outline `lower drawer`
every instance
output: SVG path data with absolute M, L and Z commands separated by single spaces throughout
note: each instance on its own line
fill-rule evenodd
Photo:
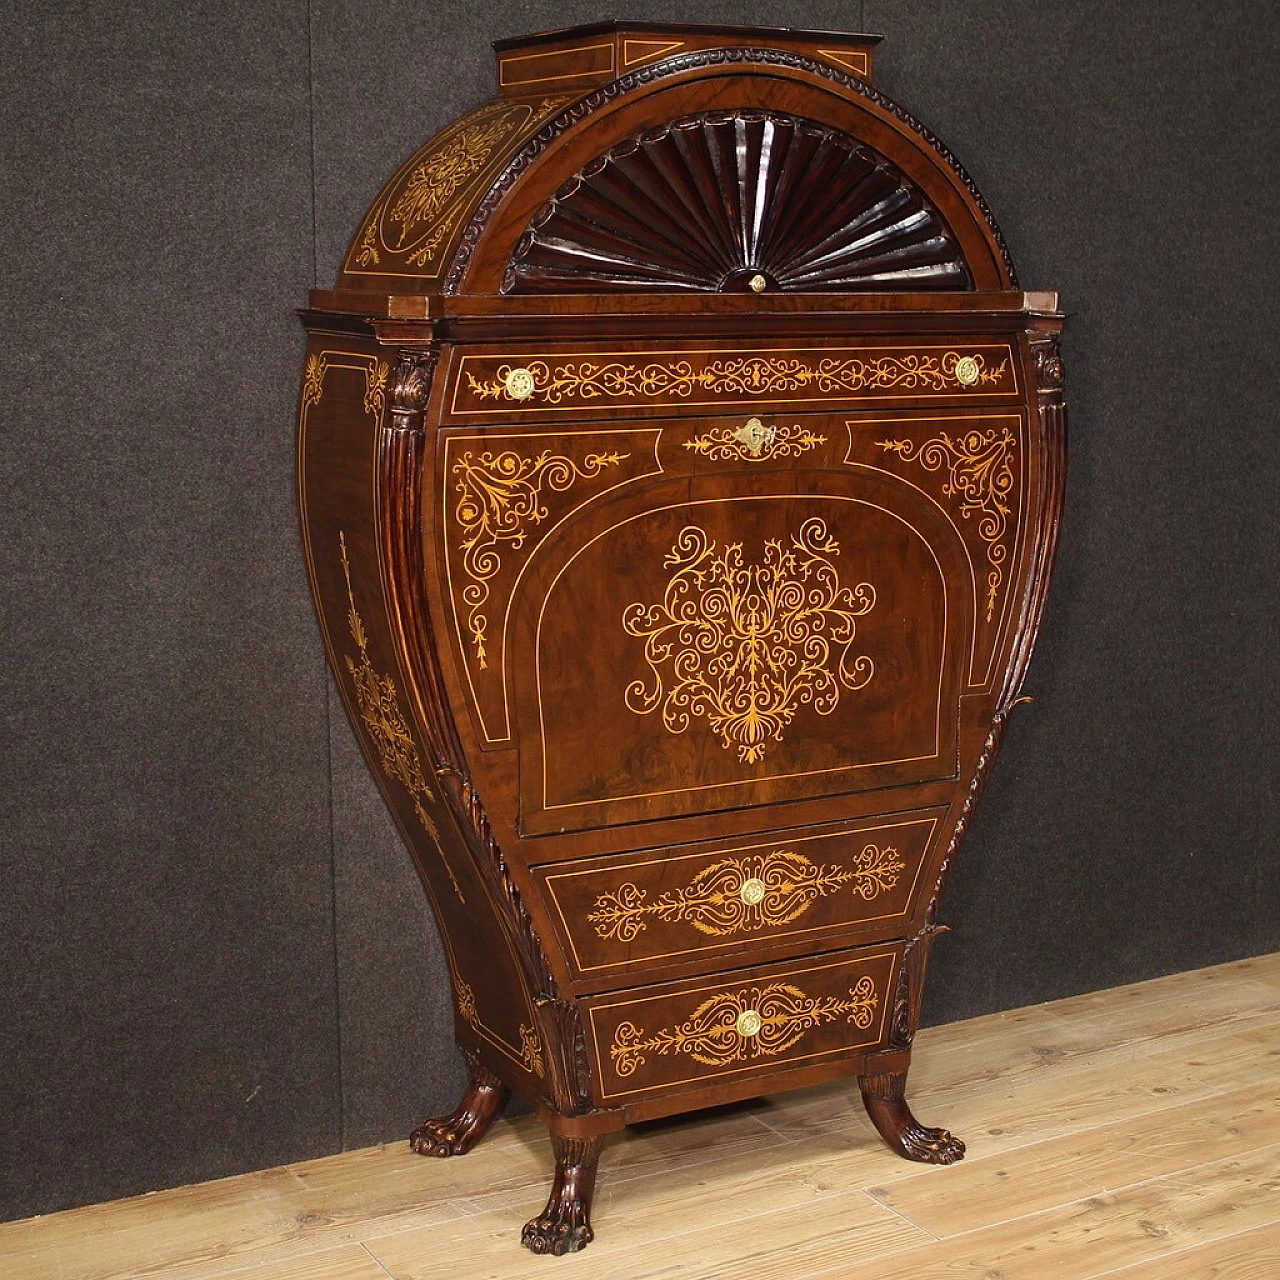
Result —
M 603 1104 L 612 1104 L 665 1088 L 703 1086 L 719 1078 L 761 1075 L 885 1043 L 902 946 L 898 944 L 843 952 L 624 993 L 584 1000 L 594 1045 L 596 1071 Z

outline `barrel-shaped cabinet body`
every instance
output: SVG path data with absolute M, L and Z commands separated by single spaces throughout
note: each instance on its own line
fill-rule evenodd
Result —
M 1050 575 L 1062 496 L 1064 438 L 1056 295 L 1019 292 L 1003 241 L 973 183 L 932 135 L 870 87 L 871 38 L 610 25 L 500 45 L 500 95 L 430 140 L 391 178 L 356 231 L 336 289 L 313 294 L 299 416 L 299 492 L 306 557 L 334 677 L 434 906 L 453 976 L 459 1043 L 551 1117 L 627 1121 L 906 1061 L 944 883 L 1029 661 Z

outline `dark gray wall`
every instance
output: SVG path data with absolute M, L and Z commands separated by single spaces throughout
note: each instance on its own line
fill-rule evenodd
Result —
M 988 194 L 1029 287 L 1058 287 L 1067 306 L 1072 465 L 1060 572 L 1030 684 L 1041 700 L 1014 725 L 956 875 L 926 1014 L 944 1020 L 1280 948 L 1280 880 L 1269 823 L 1275 755 L 1275 422 L 1274 259 L 1277 20 L 1270 4 L 939 3 L 523 3 L 487 8 L 413 0 L 55 6 L 24 0 L 0 12 L 0 177 L 3 471 L 5 746 L 0 786 L 0 1090 L 0 1216 L 13 1217 L 400 1137 L 428 1109 L 450 1104 L 459 1085 L 441 959 L 420 893 L 329 687 L 301 570 L 292 504 L 292 424 L 301 339 L 289 309 L 334 277 L 348 234 L 379 184 L 421 139 L 490 92 L 490 38 L 608 16 L 881 30 L 880 84 L 945 138 Z

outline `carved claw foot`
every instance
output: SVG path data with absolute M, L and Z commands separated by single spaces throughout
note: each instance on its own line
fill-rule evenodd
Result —
M 915 1118 L 905 1100 L 905 1074 L 861 1077 L 859 1083 L 865 1108 L 874 1126 L 891 1150 L 908 1160 L 948 1166 L 963 1158 L 966 1149 L 965 1143 L 945 1129 L 924 1127 Z
M 552 1144 L 556 1157 L 555 1177 L 548 1202 L 542 1213 L 524 1226 L 521 1237 L 522 1244 L 536 1254 L 562 1255 L 582 1249 L 594 1239 L 594 1233 L 590 1223 L 590 1211 L 602 1138 L 562 1138 L 552 1135 Z
M 943 1128 L 927 1128 L 911 1119 L 895 1141 L 888 1142 L 892 1149 L 907 1159 L 932 1164 L 949 1165 L 963 1158 L 966 1150 L 965 1143 Z
M 475 1061 L 468 1058 L 472 1078 L 458 1108 L 451 1115 L 427 1119 L 410 1134 L 410 1145 L 415 1152 L 424 1156 L 443 1157 L 466 1154 L 482 1138 L 509 1098 L 509 1089 Z

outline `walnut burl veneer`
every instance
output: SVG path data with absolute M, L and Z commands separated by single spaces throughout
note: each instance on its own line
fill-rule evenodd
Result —
M 298 428 L 302 541 L 330 662 L 365 753 L 418 868 L 445 943 L 470 1086 L 454 1114 L 426 1121 L 411 1137 L 424 1156 L 461 1155 L 480 1139 L 513 1090 L 546 1121 L 556 1161 L 551 1200 L 522 1236 L 534 1252 L 564 1253 L 591 1241 L 590 1204 L 604 1134 L 630 1123 L 843 1076 L 855 1077 L 874 1128 L 903 1157 L 944 1165 L 962 1157 L 962 1142 L 913 1118 L 904 1090 L 925 973 L 948 875 L 1022 684 L 1049 585 L 1063 496 L 1065 427 L 1056 294 L 1020 292 L 1006 247 L 976 186 L 935 136 L 871 87 L 873 36 L 607 24 L 499 44 L 499 95 L 432 138 L 393 175 L 357 228 L 336 288 L 312 294 Z

